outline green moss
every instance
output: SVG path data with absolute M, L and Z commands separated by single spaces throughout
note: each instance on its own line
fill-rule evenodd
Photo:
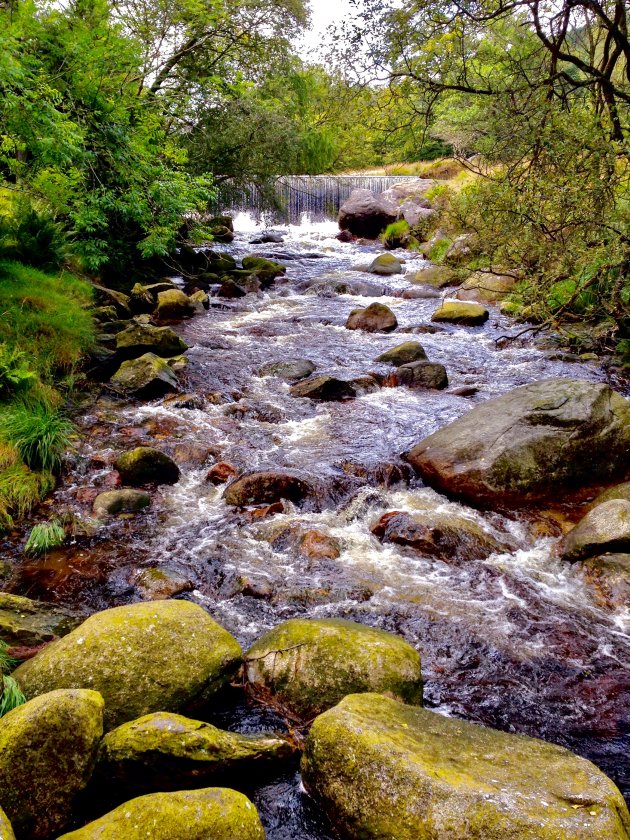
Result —
M 430 261 L 436 264 L 441 264 L 446 254 L 450 248 L 453 242 L 453 240 L 449 238 L 444 238 L 436 241 L 428 251 L 427 256 Z
M 488 310 L 483 306 L 479 304 L 466 302 L 446 301 L 432 315 L 431 320 L 435 322 L 445 322 L 471 326 L 478 325 L 483 323 L 488 320 L 489 314 Z
M 12 827 L 8 819 L 2 809 L 0 809 L 0 840 L 15 840 L 15 836 L 13 832 Z

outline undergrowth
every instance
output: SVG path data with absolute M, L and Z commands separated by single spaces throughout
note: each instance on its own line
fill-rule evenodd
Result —
M 15 679 L 8 675 L 17 664 L 16 660 L 8 654 L 9 647 L 6 643 L 0 640 L 0 718 L 13 709 L 25 703 L 26 699 L 23 693 Z
M 32 529 L 27 540 L 25 547 L 25 553 L 34 555 L 45 554 L 49 551 L 59 547 L 64 543 L 66 534 L 63 527 L 58 521 L 54 521 L 37 524 Z

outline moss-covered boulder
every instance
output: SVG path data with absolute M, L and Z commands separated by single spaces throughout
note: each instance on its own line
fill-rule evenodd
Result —
M 306 378 L 310 376 L 314 373 L 316 366 L 312 361 L 305 359 L 290 360 L 273 362 L 269 362 L 263 365 L 259 370 L 259 377 L 270 376 L 279 378 L 289 382 L 295 382 Z
M 195 311 L 194 303 L 190 299 L 182 290 L 175 288 L 159 292 L 157 296 L 157 317 L 161 320 L 173 320 L 191 317 Z
M 146 324 L 138 324 L 134 323 L 130 326 L 116 335 L 116 348 L 119 358 L 127 360 L 140 357 L 146 353 L 152 353 L 163 358 L 173 357 L 186 351 L 188 346 L 169 326 L 157 327 Z
M 350 382 L 332 376 L 324 375 L 306 378 L 291 387 L 290 392 L 291 396 L 316 400 L 325 402 L 340 401 L 354 398 L 356 394 Z
M 228 485 L 224 492 L 224 499 L 227 505 L 242 506 L 274 503 L 284 499 L 299 503 L 315 495 L 315 488 L 308 480 L 299 475 L 277 471 L 262 471 L 244 474 Z
M 0 719 L 0 804 L 19 837 L 46 838 L 62 830 L 69 820 L 76 797 L 86 786 L 94 766 L 98 745 L 103 733 L 103 699 L 97 692 L 89 690 L 61 690 L 47 693 L 13 710 Z
M 0 592 L 0 638 L 12 647 L 35 647 L 67 634 L 81 622 L 82 618 L 67 609 L 21 596 Z
M 427 355 L 422 345 L 416 341 L 408 341 L 396 346 L 382 354 L 375 359 L 376 362 L 398 366 L 413 362 L 427 359 Z
M 292 757 L 296 749 L 284 739 L 266 734 L 246 735 L 221 730 L 207 723 L 168 713 L 156 713 L 122 725 L 106 735 L 101 744 L 98 758 L 97 775 L 102 782 L 128 795 L 207 786 L 218 779 L 238 789 L 251 788 L 253 778 L 259 779 L 265 770 L 277 769 L 280 763 Z
M 153 353 L 146 353 L 140 357 L 124 361 L 111 378 L 112 385 L 127 395 L 150 399 L 156 398 L 178 390 L 178 381 L 175 373 L 166 361 Z
M 571 379 L 548 379 L 525 385 L 482 404 L 423 440 L 406 455 L 407 459 L 429 485 L 441 491 L 474 503 L 490 504 L 522 502 L 557 498 L 558 492 L 574 491 L 599 481 L 612 480 L 630 467 L 630 402 L 603 384 Z
M 421 661 L 419 653 L 400 637 L 358 623 L 340 619 L 293 619 L 278 625 L 253 644 L 246 656 L 246 675 L 251 692 L 263 699 L 271 698 L 274 703 L 301 719 L 309 719 L 339 702 L 345 695 L 357 692 L 378 691 L 411 703 L 422 703 Z
M 413 278 L 414 282 L 431 286 L 437 289 L 444 288 L 458 284 L 459 280 L 458 274 L 450 267 L 439 265 L 429 265 L 414 274 Z
M 617 499 L 621 499 L 630 502 L 630 482 L 626 482 L 615 485 L 599 494 L 592 503 L 591 507 L 595 507 L 605 502 Z
M 93 506 L 93 512 L 100 517 L 122 513 L 135 513 L 143 510 L 147 508 L 151 505 L 151 496 L 146 492 L 129 488 L 122 488 L 103 492 L 98 495 L 94 501 Z
M 558 746 L 527 737 L 507 734 L 402 704 L 376 694 L 347 696 L 339 705 L 317 718 L 309 734 L 302 763 L 302 776 L 305 786 L 330 816 L 342 836 L 372 840 L 463 840 L 468 837 L 486 840 L 627 840 L 630 830 L 630 815 L 617 787 L 591 763 Z
M 368 270 L 372 273 L 382 276 L 394 275 L 403 273 L 403 267 L 399 259 L 397 259 L 394 255 L 387 253 L 377 256 L 371 263 Z
M 10 822 L 2 810 L 0 808 L 0 840 L 15 840 L 15 836 Z
M 564 540 L 561 548 L 562 558 L 572 562 L 605 553 L 620 551 L 630 551 L 630 502 L 623 499 L 612 499 L 596 506 L 568 533 Z
M 489 311 L 483 306 L 477 303 L 450 301 L 446 301 L 433 313 L 431 320 L 435 322 L 445 322 L 465 326 L 476 326 L 485 323 L 489 317 Z
M 137 447 L 120 455 L 115 462 L 115 468 L 119 472 L 122 483 L 134 486 L 138 486 L 150 483 L 158 484 L 174 484 L 178 482 L 180 477 L 180 470 L 174 460 L 161 451 L 151 447 Z
M 242 794 L 226 788 L 210 788 L 201 790 L 151 794 L 134 799 L 78 830 L 62 836 L 58 840 L 265 840 L 265 833 L 254 805 Z
M 399 384 L 412 388 L 421 389 L 433 389 L 440 390 L 448 387 L 448 378 L 445 366 L 439 363 L 429 361 L 425 359 L 401 365 L 396 371 L 396 376 Z
M 345 325 L 347 329 L 354 330 L 360 330 L 371 333 L 380 332 L 390 332 L 396 329 L 398 325 L 397 317 L 389 307 L 383 304 L 375 302 L 364 308 L 358 308 L 351 311 Z
M 130 300 L 129 296 L 121 292 L 95 284 L 93 287 L 95 301 L 102 306 L 108 306 L 114 308 L 119 317 L 124 318 L 130 317 L 131 313 L 129 304 Z
M 242 258 L 242 263 L 243 269 L 257 276 L 263 281 L 263 285 L 276 277 L 286 273 L 286 266 L 274 261 L 253 255 Z
M 168 600 L 117 607 L 94 614 L 67 636 L 49 645 L 34 657 L 21 665 L 13 674 L 29 699 L 57 688 L 93 688 L 101 693 L 106 702 L 105 719 L 106 730 L 154 711 L 179 711 L 204 701 L 229 682 L 240 663 L 242 654 L 238 642 L 199 606 L 185 601 Z

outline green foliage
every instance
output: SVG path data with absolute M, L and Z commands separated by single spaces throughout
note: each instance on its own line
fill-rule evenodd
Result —
M 14 348 L 9 348 L 4 344 L 0 344 L 0 398 L 4 398 L 24 391 L 31 387 L 37 380 L 36 374 L 27 368 L 25 352 Z
M 71 422 L 43 400 L 34 402 L 16 402 L 3 411 L 0 417 L 0 436 L 3 440 L 16 448 L 22 460 L 32 470 L 40 470 L 46 473 L 56 473 L 61 465 L 61 456 L 70 443 L 71 436 L 74 428 Z
M 2 682 L 0 697 L 0 718 L 14 709 L 26 703 L 26 698 L 19 685 L 13 677 L 0 675 L 0 679 Z
M 64 529 L 58 521 L 54 521 L 37 524 L 32 529 L 29 535 L 24 549 L 26 554 L 45 554 L 52 549 L 62 546 L 66 537 Z
M 452 244 L 453 239 L 447 238 L 440 238 L 434 243 L 428 251 L 427 256 L 430 261 L 436 264 L 442 264 L 445 256 Z
M 27 201 L 16 202 L 11 214 L 0 216 L 0 260 L 15 260 L 27 265 L 45 269 L 58 269 L 64 262 L 68 254 L 68 245 L 62 229 L 49 211 L 38 211 Z
M 15 659 L 8 653 L 9 649 L 9 645 L 1 639 L 0 641 L 0 674 L 8 674 L 14 669 L 17 663 Z
M 33 471 L 28 469 L 24 464 L 15 464 L 0 471 L 0 530 L 7 530 L 14 526 L 14 518 L 21 519 L 30 513 L 33 509 L 55 486 L 55 477 L 50 473 Z

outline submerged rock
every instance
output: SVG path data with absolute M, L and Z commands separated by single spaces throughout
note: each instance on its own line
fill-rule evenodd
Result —
M 337 401 L 355 398 L 355 392 L 351 383 L 332 376 L 317 376 L 301 381 L 297 384 L 292 386 L 290 390 L 291 396 L 308 398 L 321 401 Z
M 157 317 L 162 320 L 178 319 L 191 317 L 195 311 L 194 303 L 191 300 L 184 292 L 179 289 L 175 288 L 159 292 L 157 296 Z
M 67 636 L 49 645 L 33 658 L 19 667 L 14 673 L 26 696 L 30 698 L 58 688 L 91 688 L 100 692 L 105 700 L 105 724 L 106 730 L 153 711 L 179 711 L 195 703 L 204 701 L 230 681 L 240 663 L 241 651 L 238 642 L 199 606 L 185 601 L 156 601 L 113 608 L 93 615 Z
M 571 562 L 610 552 L 623 551 L 630 551 L 630 502 L 623 499 L 612 499 L 596 506 L 568 533 L 563 542 L 561 550 L 562 558 Z
M 169 327 L 158 327 L 140 324 L 135 324 L 118 333 L 116 337 L 116 349 L 120 359 L 130 359 L 137 358 L 148 352 L 164 358 L 169 358 L 183 353 L 188 349 L 188 345 Z
M 117 458 L 114 465 L 120 476 L 122 483 L 134 486 L 139 486 L 147 484 L 174 484 L 178 482 L 180 477 L 180 470 L 176 463 L 166 454 L 151 447 L 139 447 L 124 453 Z
M 374 361 L 398 366 L 417 361 L 427 359 L 427 354 L 423 347 L 419 342 L 413 341 L 407 341 L 387 351 L 376 358 Z
M 369 272 L 379 275 L 386 276 L 404 273 L 403 272 L 403 267 L 399 259 L 388 253 L 384 253 L 376 257 L 369 266 Z
M 119 389 L 127 394 L 136 396 L 140 398 L 153 399 L 177 390 L 178 386 L 177 376 L 166 361 L 153 353 L 146 353 L 138 358 L 122 362 L 119 369 L 111 378 L 111 382 Z
M 432 315 L 431 320 L 435 322 L 445 322 L 468 326 L 475 326 L 483 324 L 489 317 L 489 311 L 482 305 L 475 303 L 446 301 Z
M 0 639 L 12 647 L 35 647 L 51 641 L 70 632 L 82 619 L 74 613 L 61 607 L 0 591 Z
M 401 638 L 387 632 L 342 619 L 293 619 L 280 624 L 254 643 L 246 655 L 246 675 L 251 691 L 263 700 L 269 698 L 273 703 L 302 719 L 308 719 L 334 705 L 347 694 L 366 691 L 378 691 L 411 703 L 423 702 L 420 654 Z
M 265 834 L 256 809 L 247 797 L 240 793 L 226 788 L 209 788 L 200 790 L 150 794 L 129 801 L 95 821 L 77 830 L 62 836 L 58 840 L 265 840 Z
M 448 385 L 448 378 L 446 368 L 442 364 L 431 362 L 427 360 L 421 360 L 405 364 L 397 368 L 396 374 L 399 384 L 412 388 L 445 389 Z
M 262 366 L 259 371 L 259 376 L 273 376 L 290 382 L 302 380 L 310 376 L 314 373 L 316 366 L 312 361 L 305 359 L 292 360 L 273 362 L 269 362 Z
M 309 792 L 330 816 L 342 836 L 372 840 L 420 840 L 461 840 L 474 837 L 486 840 L 626 840 L 630 827 L 630 814 L 616 786 L 591 763 L 558 746 L 522 736 L 507 734 L 396 702 L 376 694 L 359 694 L 346 697 L 339 705 L 317 718 L 309 734 L 302 763 L 302 778 Z
M 7 713 L 0 721 L 0 805 L 5 812 L 18 836 L 36 839 L 56 835 L 69 822 L 76 797 L 86 786 L 95 763 L 98 746 L 103 733 L 103 699 L 97 692 L 89 690 L 61 690 L 47 693 Z
M 626 470 L 630 463 L 630 403 L 604 384 L 571 379 L 548 379 L 526 385 L 477 406 L 462 417 L 429 436 L 407 453 L 407 459 L 429 485 L 441 491 L 475 503 L 488 504 L 531 501 L 557 497 L 558 491 L 576 490 L 582 486 L 609 479 Z
M 120 513 L 134 513 L 145 509 L 151 505 L 151 496 L 146 492 L 133 489 L 122 489 L 101 492 L 95 499 L 93 505 L 93 512 L 98 516 L 114 515 Z
M 124 724 L 106 735 L 99 750 L 97 773 L 106 785 L 123 790 L 126 795 L 202 787 L 218 779 L 237 788 L 251 787 L 252 776 L 259 778 L 262 772 L 273 768 L 294 755 L 296 749 L 285 740 L 270 734 L 245 735 L 221 730 L 209 724 L 174 714 L 159 712 Z
M 358 308 L 351 311 L 345 325 L 347 329 L 354 330 L 360 330 L 371 333 L 378 332 L 390 332 L 396 329 L 398 325 L 396 317 L 390 308 L 383 304 L 377 303 L 373 303 L 365 308 Z
M 269 504 L 285 499 L 298 503 L 311 496 L 315 496 L 315 489 L 313 485 L 298 475 L 276 471 L 262 471 L 245 474 L 234 481 L 225 489 L 223 496 L 226 504 L 241 507 L 250 505 Z

